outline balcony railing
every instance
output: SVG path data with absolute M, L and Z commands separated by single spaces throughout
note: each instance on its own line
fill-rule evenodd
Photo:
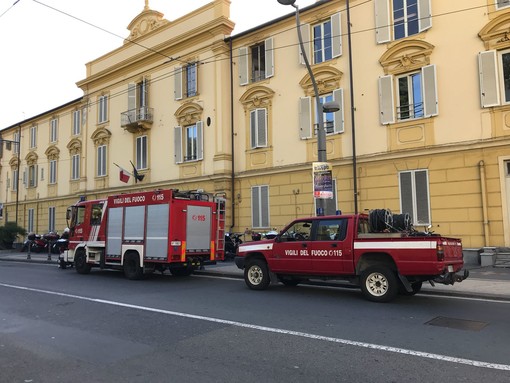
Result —
M 151 108 L 144 106 L 121 113 L 121 127 L 129 127 L 146 124 L 153 124 L 153 108 Z

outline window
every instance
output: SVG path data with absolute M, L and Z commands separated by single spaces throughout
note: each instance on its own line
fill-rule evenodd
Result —
M 175 84 L 175 99 L 178 100 L 195 96 L 198 94 L 198 67 L 197 63 L 191 63 L 185 66 L 180 66 L 175 68 L 175 73 L 174 78 Z
M 36 165 L 30 165 L 28 168 L 28 187 L 31 188 L 32 188 L 37 186 L 38 176 L 38 166 Z
M 77 110 L 73 112 L 73 127 L 72 134 L 75 135 L 79 135 L 81 132 L 81 115 L 80 110 Z
M 412 36 L 432 27 L 431 6 L 431 0 L 374 0 L 375 9 L 376 31 L 376 39 L 378 43 L 384 43 Z
M 326 102 L 333 101 L 339 105 L 340 110 L 336 112 L 323 113 L 323 120 L 325 129 L 327 134 L 335 134 L 344 132 L 344 116 L 343 93 L 343 89 L 335 89 L 332 93 L 320 96 L 321 106 Z M 317 135 L 318 122 L 318 118 L 315 106 L 316 106 L 315 98 L 307 97 L 300 98 L 299 115 L 299 133 L 301 139 L 308 139 Z M 314 128 L 312 131 L 312 109 L 314 112 L 315 121 L 313 124 Z
M 50 141 L 51 143 L 55 143 L 57 141 L 58 137 L 58 121 L 57 119 L 53 119 L 51 120 L 50 121 Z
M 13 136 L 13 141 L 17 143 L 18 144 L 14 144 L 14 154 L 18 154 L 20 150 L 20 134 L 19 132 L 15 132 Z
M 300 29 L 304 46 L 305 53 L 308 60 L 316 64 L 327 61 L 342 55 L 342 39 L 341 18 L 340 13 L 336 13 L 322 23 L 316 24 L 311 28 L 308 24 L 302 24 Z M 305 64 L 303 53 L 300 46 L 299 48 L 299 56 L 301 64 Z M 309 41 L 312 41 L 313 49 L 313 59 L 310 53 L 310 46 Z M 313 34 L 312 38 L 310 38 L 310 29 Z
M 50 160 L 49 163 L 49 184 L 56 184 L 57 178 L 57 161 L 55 160 Z
M 138 83 L 130 83 L 128 86 L 128 111 L 122 114 L 123 122 L 122 120 L 122 125 L 128 125 L 135 122 L 148 120 L 152 120 L 152 113 L 150 108 L 148 108 L 149 85 L 149 81 L 147 78 L 143 78 L 143 80 Z
M 33 233 L 34 231 L 34 210 L 33 208 L 29 208 L 28 211 L 28 225 L 27 230 L 29 233 Z
M 98 104 L 98 123 L 103 123 L 107 121 L 108 119 L 108 95 L 104 95 L 99 97 Z
M 17 191 L 18 185 L 18 179 L 19 175 L 18 170 L 13 170 L 12 185 L 12 191 Z
M 252 187 L 251 193 L 252 201 L 252 228 L 265 228 L 269 227 L 269 186 L 256 186 Z
M 94 226 L 100 225 L 101 224 L 102 214 L 103 205 L 104 204 L 101 203 L 97 204 L 93 204 L 91 210 L 92 211 L 91 216 L 90 224 Z
M 284 242 L 289 241 L 305 241 L 311 239 L 311 233 L 313 222 L 314 221 L 309 220 L 305 221 L 300 221 L 295 223 L 284 232 L 280 236 L 280 241 Z
M 54 207 L 49 207 L 48 210 L 48 231 L 51 232 L 55 232 L 55 228 L 56 212 L 56 208 Z
M 500 9 L 505 8 L 510 6 L 510 0 L 496 0 L 496 9 Z
M 174 127 L 174 136 L 175 162 L 178 163 L 189 161 L 203 160 L 203 121 L 199 121 L 195 124 L 183 127 Z
M 423 117 L 423 106 L 422 87 L 421 72 L 413 73 L 397 77 L 398 91 L 398 95 L 397 99 L 398 103 L 397 110 L 397 119 L 402 120 Z
M 99 177 L 106 176 L 107 152 L 107 147 L 106 145 L 102 145 L 97 147 L 97 170 L 96 175 Z
M 267 147 L 267 109 L 263 108 L 259 108 L 251 111 L 250 114 L 250 126 L 251 148 Z
M 322 220 L 318 222 L 316 233 L 314 240 L 321 241 L 330 241 L 334 240 L 337 241 L 342 241 L 346 238 L 347 230 L 347 219 L 335 219 L 333 220 Z
M 72 165 L 71 174 L 71 179 L 74 180 L 79 180 L 80 178 L 80 154 L 75 154 L 73 155 L 72 156 L 72 160 L 71 167 Z
M 144 136 L 140 136 L 136 138 L 136 169 L 139 170 L 147 169 L 148 165 L 147 163 L 148 159 L 148 146 L 147 137 L 145 134 Z
M 402 121 L 411 119 L 429 117 L 438 115 L 438 105 L 436 83 L 436 74 L 435 65 L 423 66 L 420 71 L 402 74 L 397 76 L 390 75 L 379 78 L 379 90 L 380 120 L 381 124 L 386 124 L 395 123 L 395 120 Z M 395 109 L 394 102 L 395 98 L 397 101 L 397 106 Z M 396 88 L 396 95 L 392 94 Z
M 274 64 L 273 39 L 269 38 L 262 42 L 249 47 L 243 47 L 239 49 L 239 71 L 240 85 L 245 85 L 251 82 L 251 83 L 259 81 L 272 77 L 274 74 Z
M 499 51 L 492 50 L 479 53 L 480 82 L 481 100 L 482 107 L 490 107 L 505 104 L 510 104 L 510 49 Z
M 30 129 L 30 149 L 36 148 L 37 144 L 37 126 L 32 126 Z
M 421 225 L 430 225 L 430 210 L 429 191 L 428 170 L 415 170 L 411 171 L 399 172 L 400 204 L 400 209 L 402 214 L 408 213 L 410 215 L 412 224 L 416 226 Z

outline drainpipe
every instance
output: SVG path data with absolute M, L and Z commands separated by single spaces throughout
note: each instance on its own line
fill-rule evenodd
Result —
M 231 199 L 232 203 L 231 206 L 232 222 L 230 228 L 230 233 L 235 225 L 235 166 L 234 168 L 235 160 L 235 145 L 234 138 L 235 140 L 234 123 L 234 110 L 233 87 L 234 87 L 233 80 L 233 61 L 232 40 L 231 36 L 229 40 L 230 56 L 230 104 L 231 110 L 230 114 L 231 122 Z
M 480 184 L 481 189 L 482 207 L 483 220 L 484 236 L 484 246 L 487 247 L 489 238 L 489 228 L 488 213 L 487 202 L 486 179 L 485 169 L 485 165 L 483 160 L 479 161 Z

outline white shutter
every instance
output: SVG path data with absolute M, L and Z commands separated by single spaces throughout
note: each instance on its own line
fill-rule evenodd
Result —
M 197 129 L 197 160 L 203 160 L 203 153 L 204 149 L 203 142 L 204 142 L 203 137 L 203 123 L 202 121 L 198 121 L 196 125 Z
M 414 173 L 414 177 L 416 205 L 416 213 L 415 222 L 422 225 L 426 225 L 430 224 L 430 212 L 429 193 L 428 170 L 416 170 Z
M 380 116 L 380 123 L 384 125 L 386 124 L 395 123 L 395 111 L 393 93 L 393 78 L 392 74 L 387 76 L 383 76 L 378 79 L 379 85 L 379 94 Z
M 481 106 L 484 108 L 500 105 L 500 101 L 498 87 L 497 53 L 494 49 L 490 51 L 480 52 L 478 56 L 479 66 L 480 92 L 481 94 Z
M 424 112 L 425 117 L 435 116 L 438 115 L 437 83 L 436 78 L 436 69 L 435 65 L 430 65 L 422 68 L 423 90 Z
M 265 40 L 265 78 L 269 78 L 274 76 L 274 57 L 273 42 L 273 38 L 269 38 Z
M 32 186 L 37 187 L 38 183 L 39 172 L 38 169 L 38 165 L 34 165 L 34 185 Z
M 267 145 L 267 109 L 263 108 L 257 110 L 257 146 L 260 147 L 266 147 Z
M 300 27 L 301 34 L 304 48 L 304 51 L 309 61 L 310 59 L 310 28 L 309 24 L 301 24 Z M 298 44 L 299 56 L 299 63 L 303 65 L 305 65 L 305 61 L 303 56 L 303 52 L 301 49 L 300 44 Z
M 136 108 L 136 84 L 134 83 L 129 83 L 128 86 L 128 111 L 134 111 Z M 132 114 L 134 116 L 135 111 L 131 113 L 128 113 L 128 115 L 131 119 Z M 135 121 L 131 121 L 129 122 L 133 122 Z
M 337 89 L 333 91 L 333 101 L 334 101 L 340 106 L 340 110 L 334 113 L 334 132 L 337 133 L 343 133 L 344 131 L 344 104 L 343 89 Z
M 261 226 L 260 225 L 260 188 L 257 186 L 253 186 L 251 192 L 252 204 L 252 227 L 256 228 Z
M 341 13 L 337 13 L 331 16 L 332 34 L 332 40 L 333 58 L 338 57 L 342 55 L 342 36 L 341 17 Z
M 379 44 L 388 42 L 391 40 L 390 17 L 390 13 L 389 0 L 374 0 L 375 11 L 376 35 L 376 42 Z
M 431 1 L 429 0 L 418 0 L 418 5 L 419 9 L 418 13 L 419 17 L 418 22 L 419 20 L 419 28 L 420 32 L 421 32 L 430 28 L 431 28 L 432 24 L 431 5 Z
M 175 163 L 178 164 L 183 162 L 182 153 L 182 128 L 179 126 L 175 127 L 174 128 L 174 151 Z
M 141 96 L 140 106 L 141 106 L 145 107 L 149 105 L 148 99 L 149 91 L 149 81 L 147 78 L 143 78 L 141 91 L 140 98 Z
M 311 125 L 312 124 L 311 119 L 311 97 L 301 97 L 299 101 L 299 119 L 300 139 L 306 139 L 311 138 L 312 134 Z
M 247 47 L 243 47 L 239 49 L 239 77 L 240 85 L 247 85 L 249 82 L 248 61 L 249 56 L 248 55 L 248 49 Z
M 174 96 L 175 100 L 180 100 L 183 98 L 182 79 L 182 66 L 178 66 L 174 68 L 174 88 L 175 86 L 174 92 Z

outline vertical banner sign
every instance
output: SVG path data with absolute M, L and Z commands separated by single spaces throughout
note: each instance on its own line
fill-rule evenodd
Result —
M 319 199 L 332 199 L 333 197 L 332 167 L 326 162 L 313 162 L 313 182 L 314 198 Z

